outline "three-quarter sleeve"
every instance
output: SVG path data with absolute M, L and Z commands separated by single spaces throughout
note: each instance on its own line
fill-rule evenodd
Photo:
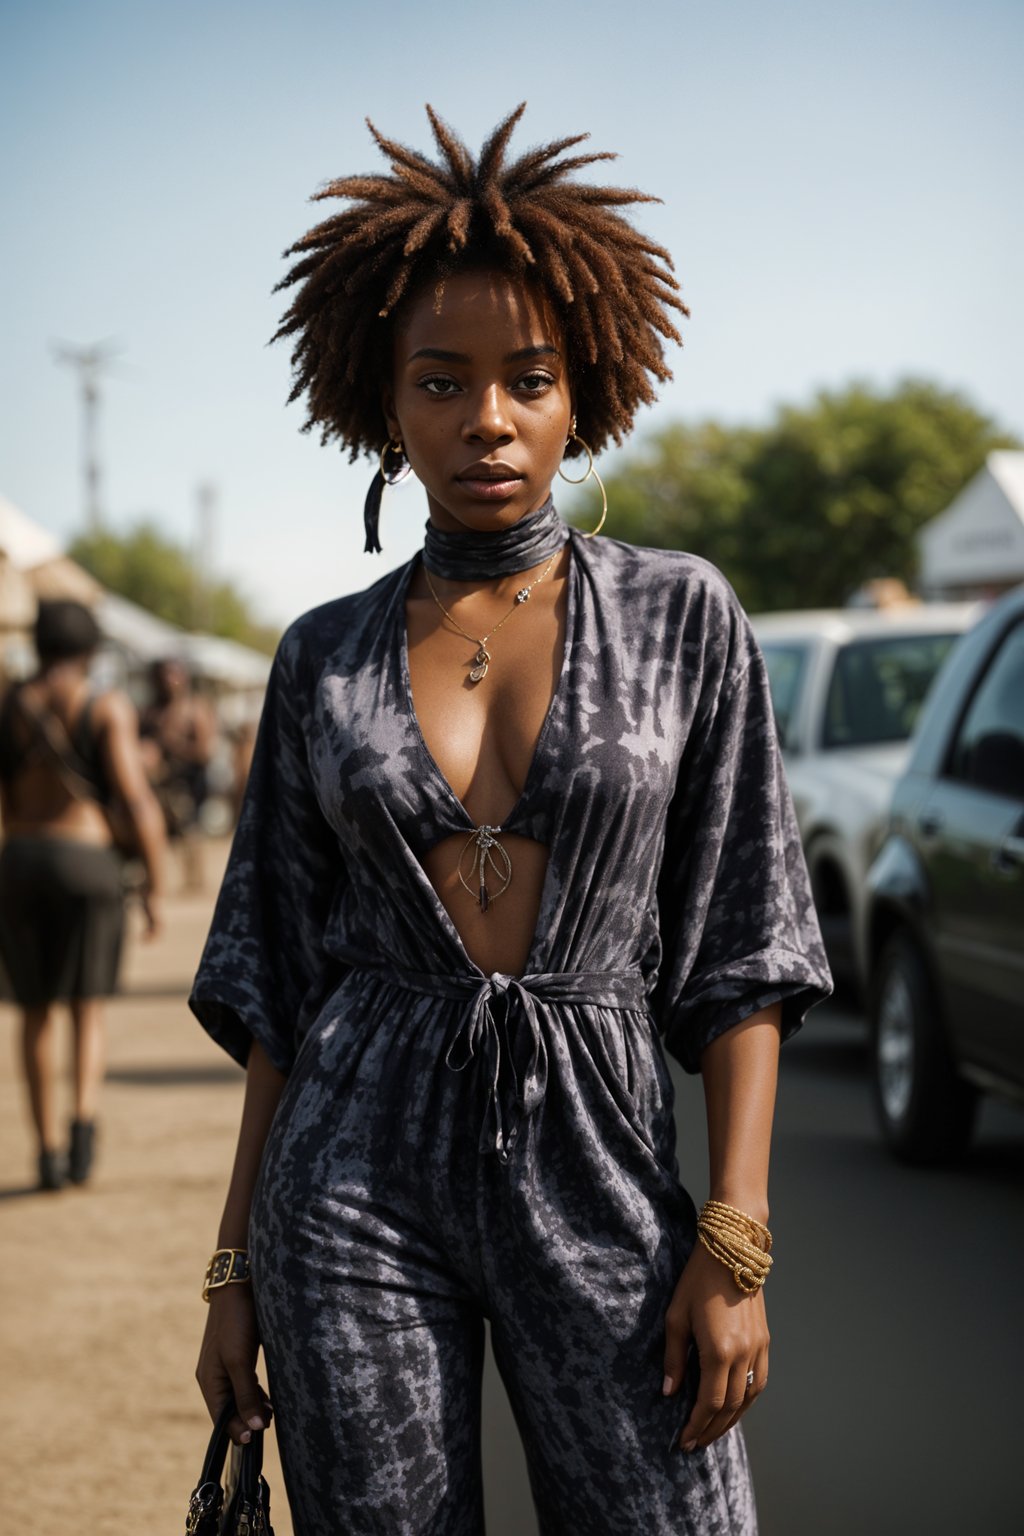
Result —
M 188 1003 L 208 1033 L 244 1066 L 253 1039 L 258 1040 L 275 1066 L 286 1074 L 292 1065 L 308 1005 L 321 992 L 331 964 L 324 949 L 325 927 L 345 874 L 337 839 L 321 810 L 313 786 L 302 721 L 310 691 L 302 675 L 300 642 L 294 627 L 283 638 L 272 667 L 242 808 L 208 938 Z
M 700 711 L 680 765 L 675 793 L 669 809 L 658 896 L 661 961 L 653 1005 L 668 1049 L 688 1071 L 698 1071 L 702 1051 L 717 1035 L 763 1008 L 781 1002 L 783 1039 L 798 1029 L 810 1007 L 830 995 L 832 983 L 811 894 L 809 879 L 781 756 L 764 660 L 745 615 L 736 605 L 728 648 L 730 659 Z

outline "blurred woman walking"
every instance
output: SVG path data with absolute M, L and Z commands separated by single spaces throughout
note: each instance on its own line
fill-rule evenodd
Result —
M 40 669 L 33 677 L 10 688 L 0 706 L 0 802 L 4 833 L 0 857 L 0 954 L 23 1017 L 23 1059 L 31 1112 L 39 1142 L 39 1181 L 42 1189 L 58 1190 L 67 1179 L 83 1184 L 91 1172 L 105 1054 L 103 1000 L 116 989 L 123 931 L 122 847 L 130 846 L 146 870 L 141 894 L 149 937 L 159 930 L 165 844 L 163 817 L 146 777 L 139 748 L 137 717 L 131 702 L 121 692 L 94 693 L 89 680 L 90 662 L 102 636 L 91 611 L 75 601 L 41 602 L 34 631 Z M 74 1031 L 74 1114 L 66 1156 L 60 1144 L 53 1043 L 53 1004 L 68 1002 Z

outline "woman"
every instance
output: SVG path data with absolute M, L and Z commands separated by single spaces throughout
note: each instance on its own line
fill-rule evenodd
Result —
M 704 560 L 589 538 L 560 521 L 549 492 L 561 462 L 625 435 L 654 378 L 668 377 L 658 334 L 676 336 L 667 311 L 683 309 L 666 256 L 615 211 L 640 194 L 573 183 L 570 138 L 507 163 L 506 146 L 522 107 L 498 127 L 476 161 L 431 111 L 441 164 L 378 136 L 393 174 L 338 180 L 319 194 L 355 200 L 295 246 L 297 294 L 285 320 L 310 421 L 351 449 L 379 453 L 386 474 L 410 464 L 426 490 L 429 518 L 424 552 L 365 591 L 311 612 L 289 629 L 275 661 L 243 815 L 192 1002 L 204 1026 L 249 1069 L 238 1151 L 206 1294 L 212 1304 L 197 1374 L 211 1412 L 234 1393 L 242 1442 L 269 1412 L 253 1366 L 262 1339 L 297 1533 L 373 1532 L 476 1536 L 483 1529 L 478 1434 L 483 1316 L 523 1439 L 544 1533 L 751 1533 L 757 1524 L 739 1418 L 766 1383 L 767 1166 L 779 1042 L 831 988 L 780 762 L 763 663 L 731 588 Z M 677 1178 L 671 1088 L 658 1031 L 686 1067 L 704 1075 L 714 1198 L 701 1217 Z M 373 494 L 367 508 L 368 548 L 378 547 Z
M 23 1059 L 37 1141 L 40 1188 L 51 1191 L 89 1179 L 94 1155 L 98 1099 L 104 1071 L 103 1000 L 116 989 L 123 925 L 121 859 L 114 845 L 110 816 L 116 806 L 127 821 L 147 874 L 142 896 L 150 936 L 158 931 L 164 840 L 161 813 L 148 787 L 139 752 L 135 713 L 128 699 L 116 692 L 93 694 L 89 681 L 90 660 L 102 637 L 92 613 L 77 601 L 40 602 L 34 633 L 40 668 L 35 676 L 9 689 L 0 708 L 0 804 L 5 832 L 0 859 L 0 955 L 23 1014 Z M 53 1046 L 53 1004 L 68 1002 L 74 1031 L 74 1110 L 67 1156 L 60 1145 Z

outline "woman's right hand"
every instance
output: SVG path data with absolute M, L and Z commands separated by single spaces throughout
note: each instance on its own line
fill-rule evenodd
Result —
M 236 1444 L 247 1444 L 253 1432 L 269 1425 L 272 1411 L 269 1399 L 256 1376 L 256 1363 L 260 1342 L 251 1285 L 232 1283 L 214 1290 L 210 1295 L 209 1312 L 196 1371 L 196 1377 L 211 1415 L 215 1419 L 227 1398 L 233 1396 L 239 1413 L 228 1422 L 228 1433 Z

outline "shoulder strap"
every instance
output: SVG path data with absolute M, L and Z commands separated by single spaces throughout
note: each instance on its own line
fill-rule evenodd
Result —
M 94 709 L 100 696 L 97 692 L 90 690 L 76 720 L 73 732 L 69 733 L 69 738 L 72 742 L 78 762 L 87 765 L 94 761 L 98 746 L 98 737 L 94 720 Z
M 17 706 L 29 719 L 35 728 L 34 739 L 47 748 L 68 791 L 74 798 L 101 803 L 99 792 L 87 775 L 63 723 L 51 710 L 41 708 L 25 697 L 23 690 L 17 698 Z

